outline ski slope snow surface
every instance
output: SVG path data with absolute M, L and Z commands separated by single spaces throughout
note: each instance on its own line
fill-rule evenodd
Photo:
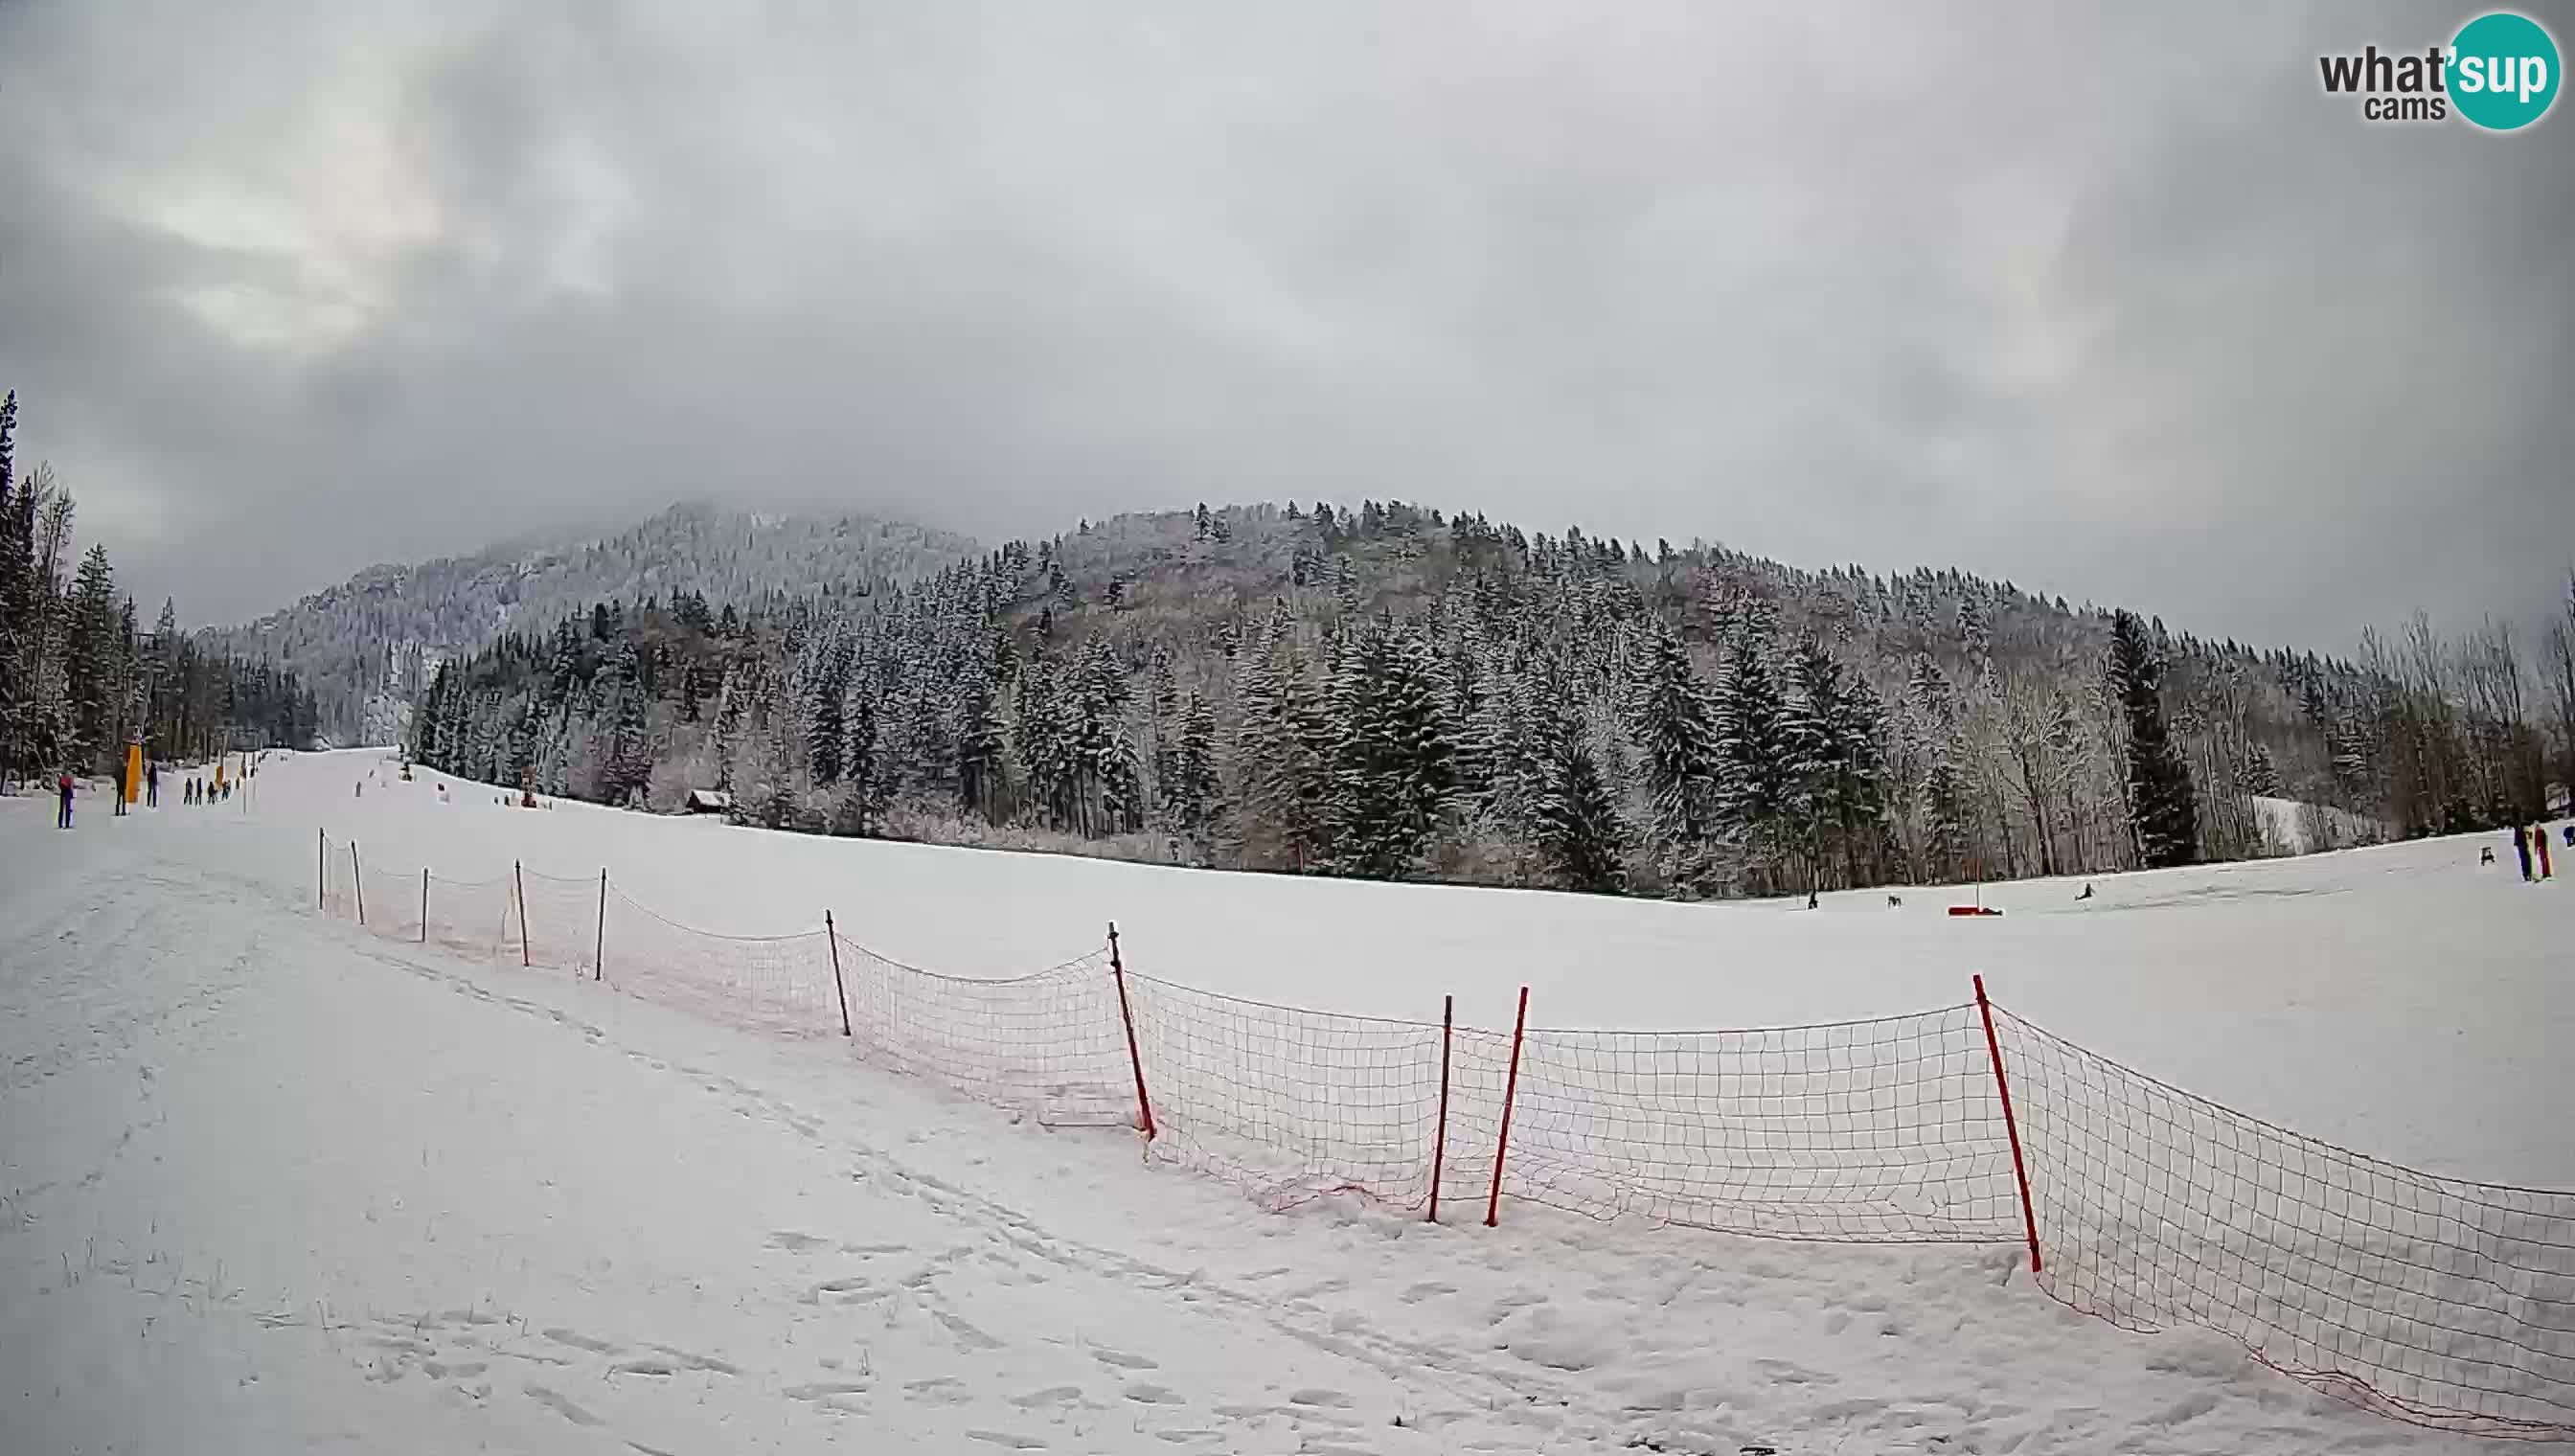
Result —
M 806 929 L 830 907 L 849 935 L 912 962 L 967 975 L 1024 971 L 1090 949 L 1116 917 L 1131 961 L 1180 982 L 1336 1009 L 1420 1017 L 1453 991 L 1466 1018 L 1505 1023 L 1518 984 L 1546 1024 L 1741 1025 L 1899 1011 L 1960 1000 L 1970 969 L 2018 1012 L 2140 1069 L 2285 1125 L 2430 1170 L 2530 1184 L 2575 1184 L 2569 881 L 2528 887 L 2461 839 L 2157 874 L 1988 887 L 2004 917 L 1951 921 L 1948 890 L 1826 896 L 1823 907 L 1682 905 L 1171 871 L 1087 860 L 816 839 L 584 808 L 506 809 L 481 785 L 396 780 L 377 751 L 274 757 L 245 803 L 112 816 L 93 798 L 63 834 L 44 799 L 0 799 L 0 1451 L 797 1451 L 862 1440 L 918 1451 L 2355 1452 L 2496 1449 L 2378 1419 L 2280 1378 L 2213 1334 L 2127 1335 L 2045 1299 L 2015 1248 L 1857 1248 L 1758 1241 L 1505 1208 L 1502 1226 L 1434 1225 L 1341 1201 L 1272 1215 L 1221 1183 L 1140 1161 L 1132 1134 L 1024 1125 L 855 1061 L 838 1041 L 739 1031 L 584 982 L 391 945 L 312 914 L 315 829 L 360 841 L 372 862 L 451 875 L 611 873 L 621 892 L 677 920 L 744 934 Z

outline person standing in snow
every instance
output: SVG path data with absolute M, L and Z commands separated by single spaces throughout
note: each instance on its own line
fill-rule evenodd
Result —
M 2548 835 L 2544 825 L 2533 825 L 2531 836 L 2537 855 L 2539 880 L 2552 878 Z
M 145 790 L 147 807 L 157 809 L 158 767 L 157 760 L 147 764 Z
M 2519 859 L 2521 875 L 2526 882 L 2532 880 L 2532 855 L 2528 832 L 2524 826 L 2516 824 L 2512 831 L 2513 842 Z
M 67 768 L 60 772 L 58 779 L 59 805 L 58 828 L 69 829 L 73 826 L 74 779 Z

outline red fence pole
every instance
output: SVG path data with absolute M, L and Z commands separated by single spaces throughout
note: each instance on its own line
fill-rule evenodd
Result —
M 430 882 L 431 875 L 428 867 L 424 866 L 422 874 L 421 941 L 424 945 L 428 938 Z
M 837 993 L 844 1026 L 845 1038 L 853 1035 L 852 1023 L 846 997 L 846 991 L 838 949 L 837 931 L 832 912 L 826 909 L 827 939 L 829 943 Z
M 1435 1134 L 1428 1206 L 1426 1221 L 1436 1223 L 1444 1156 L 1444 1145 L 1450 1086 L 1450 1049 L 1453 1020 L 1453 995 L 1443 996 L 1443 1010 L 1438 1115 Z
M 355 894 L 358 922 L 362 927 L 365 923 L 363 892 L 363 884 L 358 845 L 353 839 L 351 847 L 353 868 L 353 888 Z
M 530 946 L 530 927 L 524 892 L 523 863 L 514 859 L 514 879 L 522 928 L 523 967 L 532 966 L 532 952 Z
M 1112 955 L 1113 971 L 1118 987 L 1122 1017 L 1130 1051 L 1140 1110 L 1140 1125 L 1149 1143 L 1157 1136 L 1157 1129 L 1150 1102 L 1124 974 L 1117 929 L 1113 920 L 1109 927 L 1109 942 Z
M 598 916 L 598 924 L 595 934 L 595 950 L 594 955 L 595 981 L 604 981 L 604 934 L 605 900 L 608 889 L 608 871 L 604 866 L 601 877 Z
M 1524 1033 L 1528 987 L 1520 987 L 1506 1082 L 1505 1098 L 1501 1114 L 1495 1161 L 1492 1172 L 1486 1222 L 1487 1228 L 1497 1224 L 1498 1199 L 1502 1178 Z
M 1972 979 L 1988 1045 L 2009 1141 L 2024 1219 L 2032 1272 L 2041 1270 L 2041 1256 L 2025 1162 L 1990 1006 L 1980 973 Z

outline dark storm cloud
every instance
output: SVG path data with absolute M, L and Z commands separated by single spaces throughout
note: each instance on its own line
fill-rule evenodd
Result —
M 2571 552 L 2575 150 L 2553 137 L 2366 125 L 2314 83 L 2317 50 L 2428 44 L 2458 18 L 2407 9 L 1712 7 L 290 7 L 38 4 L 0 5 L 0 375 L 26 395 L 28 455 L 50 458 L 140 589 L 178 591 L 191 617 L 247 616 L 372 561 L 463 549 L 534 526 L 626 520 L 683 496 L 906 515 L 996 538 L 1190 501 L 1404 497 L 1557 529 L 1718 540 L 1805 564 L 1960 565 L 2070 597 L 2125 601 L 2205 631 L 2335 646 L 2418 605 L 2450 618 L 2526 610 L 2549 594 Z

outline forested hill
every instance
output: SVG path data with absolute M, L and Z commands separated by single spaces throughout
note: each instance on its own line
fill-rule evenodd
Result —
M 859 516 L 828 520 L 765 517 L 685 503 L 613 536 L 581 538 L 530 538 L 414 566 L 379 566 L 244 627 L 216 634 L 219 648 L 248 658 L 278 662 L 295 671 L 317 696 L 323 734 L 336 741 L 389 742 L 399 729 L 402 712 L 426 687 L 427 665 L 471 654 L 513 627 L 542 629 L 592 603 L 695 591 L 717 600 L 748 604 L 775 593 L 800 593 L 829 582 L 847 590 L 909 580 L 972 555 L 977 545 L 965 537 Z
M 2487 708 L 2470 673 L 2491 644 L 2424 642 L 2424 683 L 2392 653 L 2367 666 L 2167 635 L 2158 624 L 2114 617 L 1952 572 L 1797 571 L 1723 550 L 1539 535 L 1391 502 L 1351 511 L 1286 506 L 1123 518 L 1042 543 L 1017 543 L 910 585 L 717 609 L 700 593 L 600 604 L 441 671 L 414 721 L 414 750 L 438 767 L 543 791 L 672 809 L 695 787 L 725 791 L 749 820 L 805 830 L 1027 845 L 1231 866 L 1692 895 L 2080 870 L 2264 851 L 2255 793 L 2306 798 L 2406 832 L 2491 822 L 2536 809 L 2547 729 Z

